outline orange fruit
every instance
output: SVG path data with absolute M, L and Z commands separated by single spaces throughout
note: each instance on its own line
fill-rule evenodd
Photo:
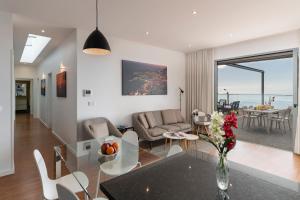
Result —
M 118 143 L 114 142 L 112 145 L 116 152 L 118 151 L 119 147 Z
M 115 151 L 113 147 L 111 146 L 106 149 L 106 153 L 109 155 L 114 154 Z

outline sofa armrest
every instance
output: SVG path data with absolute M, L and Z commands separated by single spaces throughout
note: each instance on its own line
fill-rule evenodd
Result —
M 140 123 L 136 114 L 133 114 L 132 119 L 132 121 L 134 129 L 137 133 L 139 137 L 139 138 L 144 139 L 150 141 L 154 140 L 152 136 L 150 136 L 146 128 Z

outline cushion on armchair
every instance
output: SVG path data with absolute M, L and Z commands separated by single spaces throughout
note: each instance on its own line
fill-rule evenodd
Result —
M 166 124 L 172 124 L 177 123 L 177 118 L 175 113 L 174 110 L 163 110 L 162 112 L 162 116 L 164 123 L 164 124 L 168 125 Z
M 91 123 L 90 128 L 95 138 L 104 137 L 109 135 L 109 132 L 108 127 L 106 122 L 101 122 L 103 123 L 98 123 L 92 124 Z
M 142 113 L 138 115 L 138 118 L 140 122 L 144 127 L 144 128 L 148 129 L 149 127 L 149 125 L 147 121 L 144 113 Z

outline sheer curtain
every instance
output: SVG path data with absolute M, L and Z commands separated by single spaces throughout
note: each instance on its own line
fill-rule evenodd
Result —
M 207 113 L 212 113 L 213 109 L 213 74 L 214 68 L 213 53 L 213 49 L 206 49 L 186 54 L 186 119 L 189 120 L 191 119 L 191 114 L 194 109 L 198 109 L 203 111 Z

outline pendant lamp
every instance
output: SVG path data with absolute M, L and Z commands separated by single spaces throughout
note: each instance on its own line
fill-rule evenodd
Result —
M 90 34 L 85 42 L 83 49 L 83 52 L 87 54 L 94 55 L 106 55 L 110 54 L 111 50 L 108 42 L 104 35 L 99 31 L 98 26 L 98 0 L 96 0 L 96 29 Z

